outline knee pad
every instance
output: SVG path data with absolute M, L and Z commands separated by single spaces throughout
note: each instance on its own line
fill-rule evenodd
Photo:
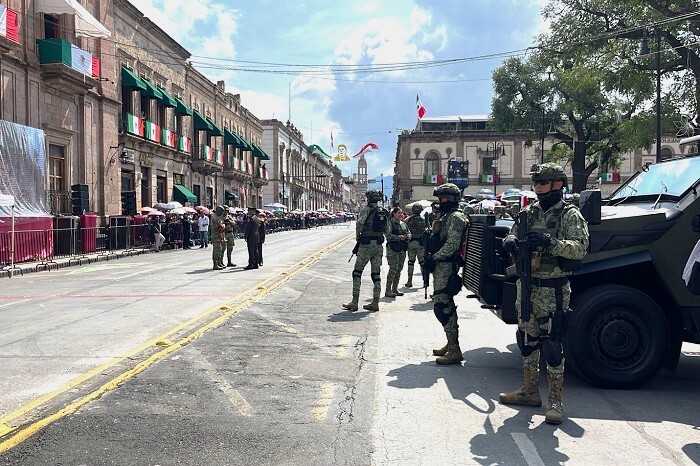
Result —
M 434 303 L 434 313 L 439 322 L 444 326 L 449 322 L 450 315 L 444 312 L 448 307 L 448 305 L 444 303 Z
M 352 275 L 353 278 L 361 278 L 363 272 L 360 270 L 353 270 Z
M 373 282 L 380 282 L 381 278 L 380 277 L 380 273 L 371 273 L 371 278 Z
M 546 361 L 549 366 L 555 367 L 559 366 L 562 362 L 563 358 L 563 345 L 559 343 L 548 338 L 542 342 L 542 354 Z
M 525 344 L 525 332 L 519 329 L 516 332 L 516 340 L 519 348 L 523 357 L 528 357 L 541 346 L 539 339 L 528 334 L 528 344 Z

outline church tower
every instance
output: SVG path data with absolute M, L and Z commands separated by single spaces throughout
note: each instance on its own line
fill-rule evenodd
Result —
M 364 157 L 364 154 L 361 154 L 358 163 L 358 177 L 357 181 L 358 183 L 358 193 L 364 194 L 367 190 L 367 163 Z

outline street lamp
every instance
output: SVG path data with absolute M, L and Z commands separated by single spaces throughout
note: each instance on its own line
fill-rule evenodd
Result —
M 661 35 L 659 27 L 657 25 L 652 32 L 652 35 L 655 39 L 655 45 L 656 49 L 655 53 L 656 81 L 656 163 L 661 162 L 661 99 L 660 95 L 661 89 L 661 81 L 660 77 L 661 73 L 660 66 L 661 40 Z M 641 55 L 645 56 L 650 54 L 650 52 L 647 33 L 645 31 L 641 46 Z
M 499 163 L 499 158 L 506 155 L 504 145 L 505 144 L 496 141 L 492 142 L 488 142 L 486 150 L 488 155 L 493 150 L 493 156 L 492 163 L 493 173 L 494 197 L 497 193 L 498 173 Z

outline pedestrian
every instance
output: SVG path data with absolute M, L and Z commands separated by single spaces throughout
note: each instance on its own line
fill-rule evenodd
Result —
M 367 263 L 371 262 L 371 277 L 373 284 L 373 298 L 371 303 L 363 306 L 364 309 L 371 311 L 379 311 L 378 305 L 381 292 L 381 283 L 380 270 L 384 249 L 383 244 L 386 236 L 390 230 L 388 210 L 376 204 L 384 199 L 381 191 L 369 189 L 366 193 L 367 203 L 360 211 L 356 224 L 357 256 L 352 274 L 353 282 L 352 301 L 342 304 L 343 308 L 353 311 L 358 310 L 358 305 L 362 274 Z
M 525 207 L 520 219 L 528 218 L 527 235 L 519 235 L 519 229 L 526 226 L 515 223 L 503 242 L 503 250 L 517 256 L 527 244 L 527 251 L 532 251 L 531 292 L 531 314 L 528 321 L 521 320 L 521 279 L 517 281 L 517 291 L 516 307 L 519 321 L 516 339 L 523 358 L 524 382 L 522 387 L 513 392 L 499 394 L 500 403 L 512 405 L 541 406 L 542 402 L 539 394 L 540 360 L 541 353 L 547 363 L 548 391 L 545 416 L 545 422 L 558 425 L 564 418 L 562 398 L 562 389 L 564 377 L 564 362 L 563 343 L 566 326 L 570 313 L 569 306 L 571 290 L 568 278 L 581 262 L 585 255 L 589 244 L 589 234 L 587 224 L 577 207 L 563 202 L 562 189 L 567 186 L 567 177 L 561 166 L 549 162 L 532 168 L 531 177 L 538 200 Z
M 189 215 L 182 215 L 181 222 L 181 226 L 183 234 L 183 249 L 191 249 L 191 225 Z
M 422 270 L 424 262 L 423 243 L 423 234 L 426 229 L 426 222 L 420 215 L 423 209 L 420 204 L 416 203 L 410 208 L 412 213 L 405 222 L 411 235 L 408 245 L 407 255 L 408 257 L 408 279 L 405 286 L 409 288 L 413 287 L 412 280 L 414 269 L 414 265 L 417 259 Z
M 428 253 L 424 259 L 425 265 L 433 274 L 433 286 L 434 314 L 443 327 L 448 342 L 444 347 L 433 350 L 433 355 L 438 356 L 436 363 L 441 365 L 456 364 L 460 363 L 463 359 L 459 343 L 457 308 L 453 297 L 460 291 L 462 284 L 458 271 L 463 259 L 463 250 L 468 222 L 467 216 L 457 209 L 461 198 L 461 191 L 454 183 L 446 183 L 435 188 L 433 195 L 439 199 L 439 214 L 436 215 L 426 249 Z
M 402 219 L 402 210 L 398 207 L 394 207 L 391 212 L 390 230 L 387 236 L 387 243 L 386 254 L 389 270 L 387 274 L 385 296 L 390 297 L 402 296 L 405 294 L 398 290 L 398 285 L 405 260 L 409 242 L 411 235 L 406 224 Z
M 164 235 L 161 233 L 161 229 L 158 218 L 157 216 L 151 216 L 151 222 L 149 226 L 149 234 L 152 239 L 153 244 L 152 251 L 156 252 L 160 252 L 160 249 L 165 239 Z
M 258 249 L 258 253 L 257 258 L 259 266 L 263 266 L 263 245 L 265 241 L 266 231 L 266 221 L 264 218 L 260 218 L 259 235 Z
M 225 208 L 220 205 L 215 208 L 214 214 L 211 217 L 210 228 L 211 226 L 211 240 L 213 248 L 212 252 L 213 270 L 222 270 L 226 268 L 223 262 L 223 256 L 226 248 L 225 241 Z
M 236 224 L 237 223 L 235 217 L 229 214 L 230 215 L 226 215 L 225 222 L 225 237 L 226 243 L 227 267 L 235 267 L 237 264 L 232 263 L 232 256 L 233 248 L 235 244 Z
M 208 247 L 209 218 L 202 212 L 200 212 L 198 220 L 198 229 L 200 237 L 200 248 Z
M 257 256 L 258 252 L 258 245 L 260 238 L 260 225 L 261 221 L 258 215 L 256 207 L 248 207 L 248 222 L 246 223 L 245 234 L 245 239 L 247 243 L 248 255 L 248 265 L 243 269 L 247 270 L 259 268 L 259 261 Z

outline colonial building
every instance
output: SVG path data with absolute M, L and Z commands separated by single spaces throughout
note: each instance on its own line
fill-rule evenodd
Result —
M 315 211 L 323 208 L 332 212 L 343 209 L 343 180 L 341 170 L 323 155 L 309 151 L 308 146 L 304 141 L 302 133 L 291 123 L 284 124 L 276 119 L 262 120 L 263 130 L 262 148 L 267 154 L 275 154 L 267 164 L 267 168 L 271 174 L 269 185 L 264 188 L 264 198 L 266 203 L 275 203 L 283 205 L 289 210 Z
M 425 118 L 420 120 L 415 130 L 405 131 L 399 135 L 395 160 L 393 203 L 403 208 L 407 204 L 420 199 L 431 199 L 433 190 L 437 185 L 447 182 L 448 162 L 455 159 L 468 162 L 470 186 L 464 190 L 464 194 L 475 194 L 479 189 L 488 188 L 499 193 L 509 188 L 530 189 L 531 185 L 529 174 L 532 166 L 547 158 L 553 142 L 547 137 L 542 141 L 532 141 L 532 132 L 499 133 L 489 125 L 489 119 L 486 115 L 471 116 L 460 116 Z M 618 167 L 603 167 L 588 183 L 593 187 L 599 187 L 604 195 L 612 193 L 620 184 L 647 163 L 653 163 L 655 159 L 655 145 L 648 150 L 639 149 L 624 155 Z M 679 146 L 677 138 L 664 138 L 662 142 L 662 157 L 666 158 L 682 154 L 688 150 L 685 146 Z M 571 169 L 568 164 L 563 165 L 571 178 Z

